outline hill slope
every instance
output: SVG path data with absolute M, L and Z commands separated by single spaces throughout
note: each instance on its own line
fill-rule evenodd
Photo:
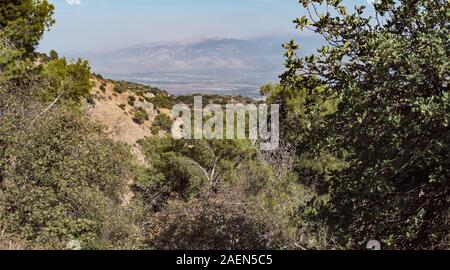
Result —
M 106 126 L 113 139 L 135 146 L 137 141 L 156 135 L 161 135 L 169 131 L 167 124 L 162 128 L 159 118 L 172 119 L 171 110 L 175 104 L 183 103 L 193 107 L 194 95 L 182 96 L 174 96 L 164 91 L 157 88 L 129 82 L 109 80 L 104 79 L 100 76 L 92 76 L 91 80 L 93 84 L 91 92 L 93 102 L 87 108 L 88 115 L 94 120 Z M 254 102 L 250 98 L 214 95 L 203 95 L 205 103 L 223 104 L 230 103 L 245 103 Z

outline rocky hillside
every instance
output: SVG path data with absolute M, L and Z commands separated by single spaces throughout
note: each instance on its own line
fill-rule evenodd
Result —
M 170 127 L 172 123 L 171 109 L 175 104 L 182 103 L 193 106 L 194 95 L 184 96 L 175 96 L 171 95 L 165 91 L 157 88 L 129 82 L 104 79 L 99 75 L 94 75 L 91 79 L 93 86 L 91 93 L 92 99 L 91 103 L 87 108 L 87 112 L 90 117 L 106 126 L 113 139 L 134 146 L 139 141 L 148 137 L 161 135 L 170 131 Z M 245 103 L 254 102 L 250 98 L 214 95 L 202 95 L 206 103 L 222 104 L 231 103 Z

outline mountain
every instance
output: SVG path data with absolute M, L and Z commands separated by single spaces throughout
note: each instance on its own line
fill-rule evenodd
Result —
M 249 39 L 211 38 L 182 42 L 167 42 L 147 43 L 104 53 L 92 53 L 80 55 L 89 59 L 94 71 L 112 79 L 127 80 L 152 85 L 166 90 L 174 94 L 189 94 L 199 92 L 222 94 L 241 95 L 253 97 L 258 96 L 259 88 L 264 83 L 276 81 L 283 70 L 283 52 L 282 44 L 292 39 L 292 37 L 273 36 L 261 38 Z M 304 36 L 295 38 L 304 48 L 303 53 L 311 53 L 323 43 L 317 36 Z

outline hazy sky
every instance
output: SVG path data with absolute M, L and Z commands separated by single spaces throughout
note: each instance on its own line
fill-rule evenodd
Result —
M 93 51 L 106 51 L 146 42 L 177 40 L 205 37 L 228 37 L 241 38 L 294 32 L 294 26 L 291 22 L 293 18 L 303 15 L 304 11 L 297 0 L 49 0 L 56 5 L 55 15 L 56 23 L 50 31 L 46 33 L 39 49 L 45 52 L 51 49 L 67 53 Z M 366 0 L 346 0 L 354 5 L 358 1 L 361 5 Z

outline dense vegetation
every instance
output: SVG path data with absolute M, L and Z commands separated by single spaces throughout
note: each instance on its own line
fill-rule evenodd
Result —
M 264 209 L 263 205 L 258 204 L 258 196 L 268 195 L 269 179 L 275 180 L 268 163 L 258 161 L 256 149 L 247 141 L 236 141 L 232 143 L 225 141 L 194 141 L 176 140 L 169 137 L 155 137 L 142 142 L 142 149 L 149 163 L 137 179 L 136 185 L 137 191 L 142 197 L 144 216 L 149 220 L 144 227 L 146 244 L 153 248 L 218 249 L 264 249 L 282 247 L 281 236 L 282 228 Z
M 3 1 L 0 4 L 0 29 L 2 30 L 2 34 L 6 34 L 10 42 L 25 53 L 31 56 L 39 42 L 45 30 L 55 22 L 52 18 L 54 7 L 45 0 L 13 0 L 11 1 Z
M 445 0 L 381 0 L 374 4 L 375 12 L 370 18 L 364 7 L 345 8 L 340 0 L 300 0 L 310 15 L 294 20 L 298 29 L 307 29 L 323 36 L 328 44 L 312 56 L 298 57 L 299 45 L 294 42 L 286 43 L 286 70 L 278 84 L 261 87 L 268 102 L 281 104 L 281 148 L 271 152 L 259 152 L 258 142 L 247 140 L 176 140 L 167 135 L 174 120 L 162 113 L 156 115 L 152 128 L 153 136 L 140 141 L 136 148 L 112 140 L 103 127 L 91 120 L 85 113 L 86 102 L 95 103 L 91 92 L 93 76 L 101 81 L 100 91 L 105 92 L 108 84 L 113 84 L 115 94 L 130 93 L 124 103 L 132 107 L 143 100 L 155 104 L 155 110 L 169 109 L 180 101 L 192 106 L 193 96 L 176 97 L 152 87 L 131 83 L 106 80 L 97 74 L 92 75 L 86 60 L 69 61 L 52 51 L 48 56 L 36 53 L 35 49 L 45 30 L 53 24 L 53 6 L 46 1 L 19 0 L 0 3 L 0 248 L 31 249 L 64 249 L 71 240 L 78 240 L 84 249 L 364 249 L 369 240 L 378 240 L 387 249 L 450 249 L 450 147 L 449 42 L 449 2 Z M 207 103 L 249 103 L 248 98 L 207 96 Z M 143 108 L 133 111 L 130 116 L 139 125 L 150 119 Z M 143 155 L 139 163 L 133 154 L 137 150 Z
M 297 169 L 300 175 L 307 173 L 312 177 L 307 182 L 313 186 L 327 188 L 322 190 L 328 199 L 314 198 L 308 206 L 312 215 L 305 215 L 305 208 L 301 208 L 303 218 L 314 221 L 313 227 L 322 222 L 341 245 L 348 248 L 361 248 L 368 239 L 376 239 L 388 248 L 401 249 L 448 248 L 449 242 L 450 167 L 449 88 L 449 1 L 437 0 L 400 1 L 382 0 L 375 3 L 376 16 L 367 18 L 364 6 L 348 10 L 340 0 L 324 1 L 305 0 L 300 3 L 310 11 L 311 15 L 296 19 L 297 28 L 310 30 L 322 35 L 329 44 L 318 50 L 318 54 L 302 58 L 295 56 L 299 46 L 293 42 L 286 44 L 287 70 L 283 75 L 281 85 L 273 88 L 272 98 L 284 105 L 284 138 L 294 145 L 298 156 L 318 161 L 332 156 L 331 163 L 327 162 L 311 172 L 310 163 L 300 164 Z M 344 165 L 336 167 L 336 161 Z
M 0 64 L 0 226 L 2 233 L 0 237 L 0 248 L 65 248 L 68 241 L 76 239 L 82 242 L 85 248 L 121 248 L 132 247 L 138 231 L 131 220 L 129 210 L 122 208 L 122 196 L 128 179 L 133 178 L 129 147 L 114 142 L 106 137 L 103 128 L 89 120 L 82 109 L 81 103 L 85 100 L 90 90 L 90 72 L 86 62 L 81 60 L 70 63 L 54 54 L 45 64 L 36 65 L 37 55 L 32 53 L 45 28 L 51 23 L 52 6 L 45 1 L 9 1 L 0 3 L 1 25 Z M 30 31 L 25 38 L 16 33 L 26 33 L 15 28 L 26 21 Z M 9 17 L 12 13 L 18 15 Z

